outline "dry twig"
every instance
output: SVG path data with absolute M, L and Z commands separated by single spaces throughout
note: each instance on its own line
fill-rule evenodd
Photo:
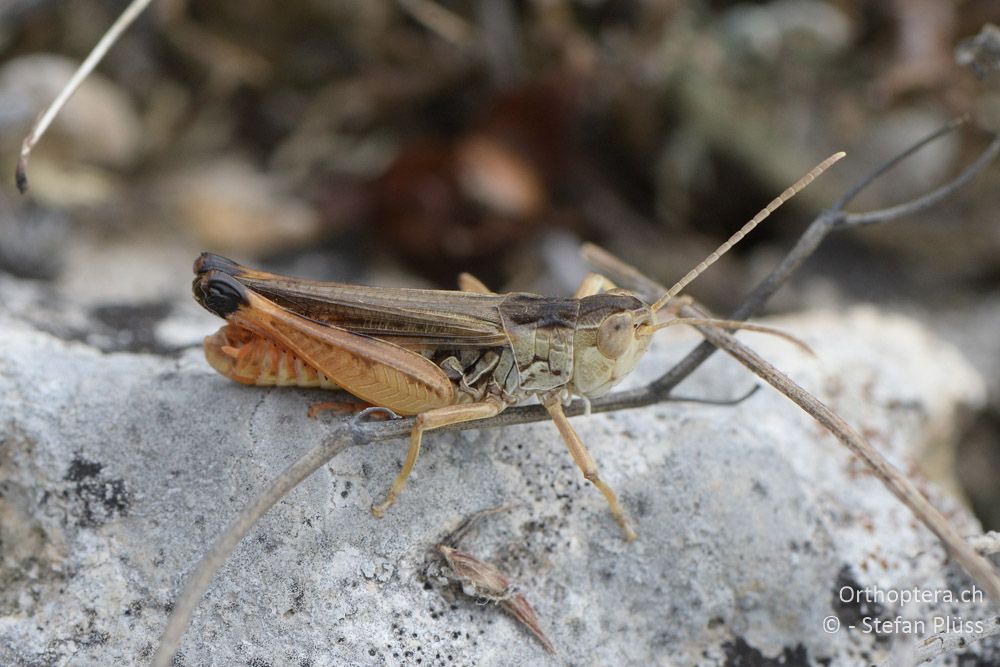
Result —
M 18 190 L 23 194 L 28 190 L 29 185 L 26 171 L 31 151 L 44 134 L 59 112 L 122 34 L 150 3 L 152 0 L 133 0 L 130 4 L 102 37 L 52 103 L 40 115 L 30 131 L 23 141 L 15 173 L 15 179 Z

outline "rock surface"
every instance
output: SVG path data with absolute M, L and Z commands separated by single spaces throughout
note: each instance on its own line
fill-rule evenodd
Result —
M 785 664 L 857 665 L 880 660 L 914 640 L 898 632 L 866 633 L 862 619 L 925 619 L 927 635 L 935 618 L 993 622 L 988 605 L 935 603 L 865 604 L 841 592 L 875 586 L 882 590 L 963 591 L 970 584 L 930 535 L 839 443 L 784 398 L 766 387 L 737 406 L 678 403 L 572 420 L 609 483 L 618 491 L 641 536 L 625 544 L 600 495 L 584 482 L 550 423 L 428 436 L 414 475 L 396 506 L 380 522 L 370 515 L 369 506 L 384 496 L 406 450 L 402 441 L 350 449 L 308 479 L 254 528 L 216 578 L 186 634 L 176 665 L 592 665 Z M 272 476 L 329 431 L 331 419 L 307 420 L 306 407 L 322 397 L 312 391 L 247 389 L 213 374 L 195 347 L 161 355 L 102 351 L 46 333 L 17 316 L 16 297 L 0 325 L 0 665 L 127 665 L 148 663 L 173 601 L 207 545 Z M 986 400 L 983 382 L 959 354 L 910 321 L 861 309 L 844 314 L 813 313 L 781 323 L 815 348 L 816 360 L 765 336 L 746 337 L 755 348 L 831 405 L 913 478 L 966 534 L 979 532 L 968 512 L 917 469 L 918 460 L 944 460 L 934 476 L 947 478 L 947 458 L 927 454 L 951 449 L 966 419 Z M 486 519 L 461 548 L 500 566 L 525 591 L 558 655 L 548 656 L 526 631 L 494 606 L 479 606 L 450 582 L 432 547 L 450 530 L 476 511 L 508 504 L 516 507 Z M 755 380 L 734 362 L 719 354 L 680 388 L 683 394 L 718 398 L 742 394 Z M 662 336 L 631 384 L 655 378 L 697 339 Z M 995 665 L 1000 652 L 986 640 L 963 651 Z M 188 332 L 176 315 L 159 331 Z

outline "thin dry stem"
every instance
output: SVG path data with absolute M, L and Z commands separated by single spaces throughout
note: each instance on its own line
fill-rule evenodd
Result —
M 15 180 L 19 191 L 23 194 L 27 192 L 29 185 L 26 171 L 31 151 L 44 134 L 59 112 L 123 33 L 151 2 L 151 0 L 133 0 L 102 37 L 52 103 L 41 113 L 31 130 L 23 141 L 15 173 Z
M 885 209 L 859 214 L 845 214 L 842 224 L 848 226 L 859 226 L 875 224 L 915 214 L 931 207 L 950 196 L 953 192 L 964 185 L 977 175 L 1000 154 L 1000 136 L 997 136 L 982 154 L 957 177 L 945 185 L 912 201 Z

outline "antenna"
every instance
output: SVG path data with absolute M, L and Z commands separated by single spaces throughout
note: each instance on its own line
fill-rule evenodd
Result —
M 820 163 L 783 192 L 758 213 L 738 231 L 668 290 L 651 308 L 655 313 L 676 296 L 689 284 L 748 234 L 752 230 L 783 204 L 807 186 L 828 168 L 847 154 L 841 151 L 832 155 Z

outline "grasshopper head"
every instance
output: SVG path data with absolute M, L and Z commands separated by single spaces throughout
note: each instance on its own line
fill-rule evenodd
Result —
M 603 395 L 633 370 L 648 347 L 651 339 L 648 329 L 651 309 L 635 296 L 624 290 L 614 290 L 581 299 L 578 326 L 574 341 L 574 360 L 573 377 L 570 389 L 573 393 L 590 398 Z

